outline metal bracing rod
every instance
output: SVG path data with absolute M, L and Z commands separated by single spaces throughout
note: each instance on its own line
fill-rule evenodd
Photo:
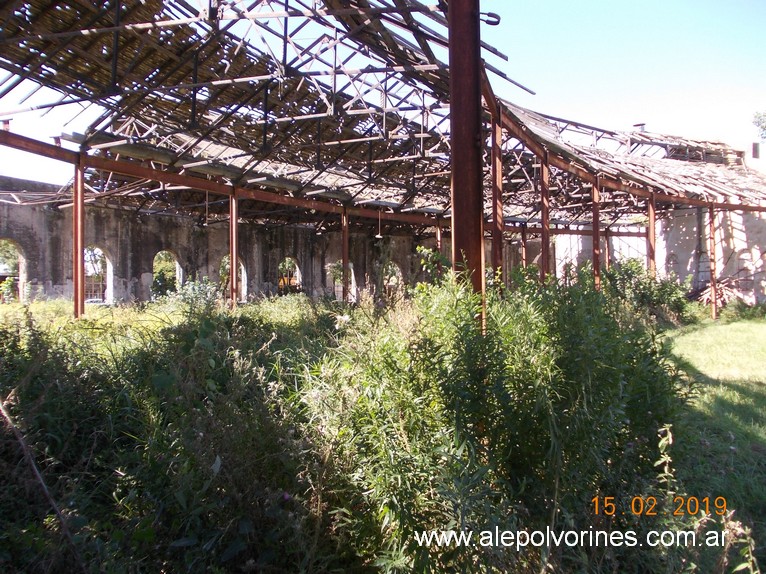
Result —
M 94 36 L 118 32 L 131 32 L 135 33 L 174 28 L 207 22 L 208 18 L 204 16 L 192 17 L 141 23 L 123 24 L 112 26 L 92 28 L 85 28 L 80 30 L 63 32 L 57 32 L 0 38 L 0 44 L 16 42 L 26 42 L 39 40 L 69 39 L 84 36 Z M 342 16 L 377 16 L 382 14 L 400 12 L 399 8 L 374 8 L 345 8 L 334 10 L 298 10 L 294 9 L 280 12 L 246 13 L 239 12 L 238 15 L 224 15 L 216 19 L 220 22 L 234 23 L 245 20 L 255 21 L 262 20 L 300 17 L 305 18 L 316 18 Z M 412 6 L 408 11 L 417 12 L 435 11 L 439 8 L 435 6 L 421 8 Z
M 261 90 L 267 90 L 269 84 L 266 83 L 255 90 L 246 98 L 233 105 L 231 110 L 228 110 L 214 121 L 200 134 L 190 142 L 180 148 L 176 153 L 176 159 L 169 165 L 173 165 L 179 160 L 182 155 L 195 147 L 211 134 L 214 130 L 221 126 L 225 121 L 260 94 Z
M 0 111 L 0 117 L 13 116 L 30 112 L 56 108 L 57 107 L 74 104 L 92 103 L 92 98 L 87 98 L 65 99 L 66 95 L 64 97 L 55 102 L 51 102 L 46 104 L 39 104 L 27 107 L 13 109 L 5 111 Z
M 58 45 L 47 51 L 45 57 L 41 60 L 35 63 L 35 65 L 28 68 L 21 70 L 11 84 L 0 91 L 0 100 L 12 90 L 57 55 L 63 49 L 67 47 L 67 43 L 61 42 Z M 90 25 L 94 23 L 100 18 L 106 14 L 107 10 L 105 5 L 94 17 L 90 19 L 86 25 Z M 0 45 L 11 40 L 8 38 L 0 37 Z M 90 47 L 95 41 L 88 46 Z
M 211 45 L 218 38 L 220 34 L 227 32 L 236 22 L 230 22 L 224 29 L 212 34 L 199 45 L 192 45 L 182 54 L 178 56 L 174 66 L 155 79 L 154 86 L 159 86 L 163 81 L 174 74 L 185 65 L 199 52 Z M 93 136 L 103 133 L 107 126 L 106 122 L 114 112 L 113 110 L 108 110 L 90 125 L 89 130 L 93 130 Z M 151 92 L 146 92 L 129 105 L 124 109 L 118 111 L 125 116 L 129 116 L 133 111 Z M 96 129 L 100 124 L 105 124 L 101 127 Z
M 178 90 L 191 90 L 206 87 L 219 87 L 258 82 L 286 79 L 281 73 L 275 73 L 241 77 L 207 81 L 176 84 L 168 86 L 150 86 L 134 88 L 125 88 L 112 95 L 126 96 L 136 94 L 146 94 L 168 92 Z M 346 76 L 357 75 L 387 73 L 398 73 L 435 70 L 443 68 L 443 66 L 434 64 L 427 64 L 423 65 L 414 65 L 379 67 L 368 67 L 348 70 L 341 68 L 329 70 L 310 71 L 302 72 L 293 69 L 286 78 L 294 78 L 331 77 L 335 75 L 342 75 Z

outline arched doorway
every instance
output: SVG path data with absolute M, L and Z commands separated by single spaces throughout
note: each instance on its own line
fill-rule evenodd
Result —
M 94 245 L 90 245 L 84 249 L 85 275 L 85 303 L 113 303 L 113 268 L 110 260 L 102 248 Z
M 333 284 L 333 292 L 336 300 L 342 301 L 343 297 L 343 265 L 341 259 L 336 262 L 327 265 L 327 270 Z M 355 303 L 358 298 L 358 290 L 355 276 L 353 262 L 348 262 L 348 275 L 349 279 L 348 290 L 348 302 Z
M 226 299 L 230 295 L 230 257 L 227 253 L 222 259 L 219 271 L 219 285 Z M 247 276 L 246 269 L 241 259 L 239 261 L 237 283 L 237 288 L 238 300 L 243 301 L 247 299 Z
M 25 299 L 26 273 L 26 261 L 19 245 L 11 239 L 0 239 L 0 302 L 19 301 Z
M 382 285 L 383 295 L 388 298 L 392 298 L 404 289 L 403 275 L 400 267 L 394 262 L 389 260 L 382 265 L 381 272 Z
M 281 295 L 289 293 L 296 293 L 302 291 L 302 275 L 297 262 L 293 257 L 287 257 L 280 262 L 278 269 L 278 293 Z
M 183 283 L 183 273 L 182 268 L 177 258 L 171 251 L 164 250 L 158 252 L 155 256 L 153 262 L 153 279 L 151 288 L 152 298 L 161 297 L 177 291 Z

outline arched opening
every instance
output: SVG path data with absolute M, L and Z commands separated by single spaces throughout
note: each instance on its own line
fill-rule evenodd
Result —
M 302 291 L 302 275 L 296 260 L 291 257 L 287 257 L 279 263 L 278 270 L 278 293 L 281 295 L 289 293 L 296 293 Z
M 176 256 L 171 252 L 167 250 L 163 250 L 156 254 L 153 261 L 153 279 L 151 288 L 152 298 L 161 297 L 177 291 L 183 283 L 183 272 L 180 264 Z
M 219 284 L 224 294 L 224 297 L 228 297 L 230 292 L 230 257 L 227 253 L 222 259 L 219 271 Z M 240 258 L 239 261 L 237 283 L 237 289 L 238 299 L 243 302 L 247 297 L 247 276 L 245 266 Z
M 403 275 L 400 267 L 392 261 L 388 260 L 382 266 L 381 271 L 382 287 L 384 296 L 388 298 L 392 298 L 404 289 L 404 284 Z
M 327 265 L 327 271 L 332 281 L 333 287 L 333 292 L 336 300 L 343 301 L 343 265 L 341 259 L 336 262 Z M 349 287 L 348 294 L 348 302 L 357 303 L 358 295 L 358 290 L 354 272 L 353 263 L 349 261 L 348 265 Z
M 92 245 L 85 248 L 84 252 L 85 268 L 85 303 L 113 303 L 113 268 L 111 262 L 104 251 L 96 246 Z
M 0 239 L 0 302 L 19 301 L 25 299 L 26 271 L 26 261 L 18 244 L 9 239 Z

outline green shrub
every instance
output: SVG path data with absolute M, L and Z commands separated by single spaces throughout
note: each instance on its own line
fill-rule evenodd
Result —
M 333 463 L 333 490 L 339 529 L 353 532 L 356 552 L 386 571 L 537 571 L 544 562 L 593 571 L 628 570 L 634 555 L 598 549 L 581 554 L 558 549 L 545 556 L 536 548 L 518 554 L 495 548 L 424 548 L 415 543 L 414 532 L 431 529 L 536 529 L 593 526 L 593 515 L 586 511 L 593 496 L 602 493 L 625 497 L 656 487 L 654 464 L 658 457 L 657 430 L 672 417 L 678 404 L 677 381 L 663 351 L 650 334 L 638 327 L 627 331 L 609 314 L 606 298 L 582 278 L 567 287 L 541 286 L 522 280 L 511 295 L 496 291 L 487 298 L 485 332 L 480 328 L 481 301 L 463 282 L 450 275 L 437 285 L 419 285 L 412 302 L 381 315 L 360 306 L 339 346 L 308 374 L 300 394 L 314 442 L 323 445 Z M 668 563 L 660 556 L 655 562 L 642 560 L 637 568 L 653 568 Z
M 687 549 L 573 548 L 431 547 L 418 545 L 414 534 L 428 530 L 556 530 L 681 528 L 681 520 L 649 521 L 644 517 L 594 515 L 592 497 L 612 496 L 626 509 L 634 495 L 664 497 L 675 489 L 670 454 L 670 429 L 683 389 L 655 335 L 607 290 L 596 292 L 586 269 L 563 284 L 539 285 L 532 271 L 517 273 L 512 292 L 496 288 L 486 298 L 486 322 L 481 322 L 483 304 L 464 281 L 446 270 L 436 284 L 417 286 L 408 297 L 382 307 L 367 299 L 354 308 L 294 295 L 262 300 L 232 312 L 224 309 L 214 284 L 190 283 L 174 294 L 140 308 L 103 308 L 76 323 L 59 319 L 70 307 L 38 308 L 40 323 L 27 313 L 0 324 L 0 391 L 74 537 L 69 543 L 7 427 L 0 436 L 0 471 L 6 487 L 0 493 L 0 565 L 6 571 L 71 572 L 81 563 L 90 571 L 121 572 L 342 572 L 538 572 L 542 571 L 627 572 L 681 571 L 697 555 Z
M 681 284 L 673 277 L 653 277 L 639 259 L 629 259 L 617 263 L 604 272 L 604 289 L 607 294 L 627 304 L 633 312 L 659 320 L 660 324 L 676 325 L 696 322 L 698 314 L 687 296 L 690 289 L 690 276 L 685 283 Z

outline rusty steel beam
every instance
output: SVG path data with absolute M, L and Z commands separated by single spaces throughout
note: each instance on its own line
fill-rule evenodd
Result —
M 491 152 L 492 168 L 492 205 L 493 209 L 492 214 L 493 219 L 492 232 L 492 264 L 493 272 L 497 272 L 498 269 L 502 269 L 503 257 L 503 215 L 502 184 L 503 175 L 502 152 L 502 125 L 493 117 L 492 126 L 492 136 L 491 140 L 492 144 Z
M 342 238 L 342 298 L 344 303 L 348 303 L 349 299 L 349 239 L 349 215 L 347 210 L 343 208 L 341 216 Z
M 79 162 L 79 153 L 30 138 L 8 131 L 2 130 L 0 133 L 0 145 L 41 156 L 75 165 Z
M 604 240 L 604 268 L 608 271 L 610 268 L 610 254 L 609 237 L 613 235 L 607 227 L 603 232 Z
M 72 253 L 73 257 L 73 290 L 74 318 L 81 318 L 85 311 L 85 267 L 84 254 L 85 244 L 84 221 L 84 174 L 85 170 L 83 162 L 79 161 L 75 166 L 73 193 Z
M 479 0 L 451 0 L 448 7 L 449 44 L 450 121 L 451 125 L 450 142 L 452 153 L 451 163 L 452 239 L 453 269 L 457 270 L 464 269 L 469 273 L 474 291 L 483 294 L 485 290 L 483 237 L 482 140 L 481 67 L 479 17 Z
M 718 306 L 716 256 L 716 231 L 715 212 L 713 207 L 709 207 L 709 257 L 710 279 L 711 301 L 711 316 L 713 320 L 717 319 L 718 313 Z
M 595 288 L 600 290 L 601 284 L 601 264 L 600 231 L 600 178 L 596 177 L 596 183 L 592 189 L 592 262 Z
M 543 154 L 540 158 L 541 162 L 540 181 L 541 215 L 542 236 L 541 241 L 540 272 L 540 279 L 543 284 L 549 271 L 550 259 L 550 177 L 549 157 L 548 150 L 543 147 Z
M 148 167 L 135 163 L 89 155 L 83 155 L 84 167 L 153 181 L 170 185 L 178 185 L 227 196 L 232 193 L 232 186 L 207 179 Z M 306 198 L 294 197 L 268 191 L 239 187 L 234 187 L 239 199 L 251 199 L 267 203 L 288 206 L 327 213 L 341 214 L 343 206 Z M 79 162 L 79 153 L 9 132 L 0 131 L 0 145 L 75 165 Z M 435 224 L 435 218 L 426 214 L 383 212 L 379 215 L 384 220 L 409 224 L 431 226 Z M 378 219 L 379 210 L 357 207 L 348 207 L 349 214 L 357 218 Z M 450 225 L 446 220 L 443 224 Z
M 514 234 L 519 232 L 522 237 L 530 235 L 542 235 L 542 226 L 533 226 L 521 224 L 505 224 L 504 228 L 505 232 Z M 550 235 L 571 235 L 587 237 L 592 237 L 593 233 L 592 229 L 549 228 Z M 609 230 L 609 237 L 629 237 L 646 238 L 648 234 L 644 231 L 613 231 Z
M 656 276 L 656 207 L 654 195 L 651 195 L 647 203 L 648 226 L 647 227 L 647 259 L 649 272 L 652 277 Z
M 238 218 L 239 220 L 238 199 L 235 192 L 229 198 L 229 212 L 230 217 L 229 226 L 229 258 L 230 267 L 229 278 L 230 284 L 229 288 L 230 302 L 230 306 L 232 309 L 236 307 L 239 296 L 238 288 L 239 276 L 238 237 Z

